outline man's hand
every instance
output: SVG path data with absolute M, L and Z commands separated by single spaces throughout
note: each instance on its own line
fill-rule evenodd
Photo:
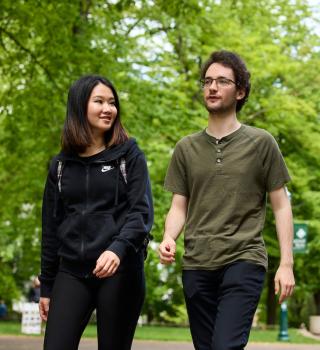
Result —
M 175 260 L 176 247 L 176 243 L 172 238 L 168 237 L 163 240 L 159 247 L 159 251 L 160 261 L 162 264 L 170 264 L 174 262 Z
M 276 273 L 274 281 L 275 283 L 275 294 L 277 294 L 280 292 L 279 300 L 279 304 L 280 304 L 287 298 L 292 295 L 294 289 L 295 283 L 295 281 L 292 266 L 288 266 L 279 264 L 280 265 Z
M 97 261 L 95 269 L 93 270 L 93 274 L 94 274 L 99 278 L 109 277 L 115 274 L 120 264 L 120 260 L 118 256 L 114 253 L 111 251 L 106 250 L 106 251 L 101 254 Z
M 41 297 L 39 301 L 39 313 L 42 320 L 46 322 L 47 320 L 49 310 L 50 298 L 47 298 Z

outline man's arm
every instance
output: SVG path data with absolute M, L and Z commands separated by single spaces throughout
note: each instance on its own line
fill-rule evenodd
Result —
M 293 225 L 292 212 L 290 202 L 284 186 L 269 193 L 270 200 L 275 219 L 278 239 L 280 247 L 280 264 L 275 276 L 275 293 L 278 294 L 280 290 L 279 303 L 283 301 L 293 293 L 295 283 L 293 271 L 293 253 L 292 249 L 293 243 Z
M 176 245 L 175 241 L 178 237 L 183 229 L 186 219 L 188 203 L 188 198 L 182 195 L 177 194 L 173 194 L 171 206 L 166 218 L 165 225 L 165 229 L 162 243 L 160 244 L 159 249 L 160 261 L 164 264 L 169 264 L 175 261 Z

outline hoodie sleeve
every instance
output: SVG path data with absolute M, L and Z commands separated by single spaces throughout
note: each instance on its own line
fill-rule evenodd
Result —
M 107 249 L 113 252 L 122 260 L 128 249 L 133 248 L 137 253 L 151 230 L 153 223 L 153 208 L 151 188 L 146 161 L 143 154 L 141 153 L 127 163 L 127 177 L 128 181 L 127 186 L 127 195 L 129 206 L 128 212 L 125 218 L 125 222 L 121 229 L 119 234 Z
M 60 245 L 60 242 L 57 236 L 57 229 L 63 218 L 63 209 L 61 201 L 58 197 L 57 178 L 56 171 L 57 165 L 56 157 L 51 162 L 44 191 L 42 209 L 42 231 L 41 254 L 41 273 L 39 277 L 41 289 L 41 297 L 50 297 L 51 292 L 56 275 L 58 270 L 59 264 L 58 250 Z

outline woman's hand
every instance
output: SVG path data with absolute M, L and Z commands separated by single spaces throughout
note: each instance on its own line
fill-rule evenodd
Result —
M 99 278 L 109 277 L 113 275 L 117 270 L 120 264 L 120 260 L 118 256 L 114 253 L 111 251 L 106 250 L 106 251 L 101 254 L 97 261 L 95 269 L 93 270 L 93 274 L 94 274 Z
M 39 301 L 39 312 L 40 316 L 43 321 L 47 321 L 48 314 L 49 310 L 50 298 L 47 298 L 41 297 Z

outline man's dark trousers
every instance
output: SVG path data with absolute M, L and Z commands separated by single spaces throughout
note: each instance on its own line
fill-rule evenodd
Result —
M 217 270 L 183 270 L 183 286 L 193 342 L 196 350 L 243 350 L 248 340 L 254 314 L 257 307 L 262 290 L 265 273 L 265 267 L 250 262 L 242 261 L 238 261 Z

